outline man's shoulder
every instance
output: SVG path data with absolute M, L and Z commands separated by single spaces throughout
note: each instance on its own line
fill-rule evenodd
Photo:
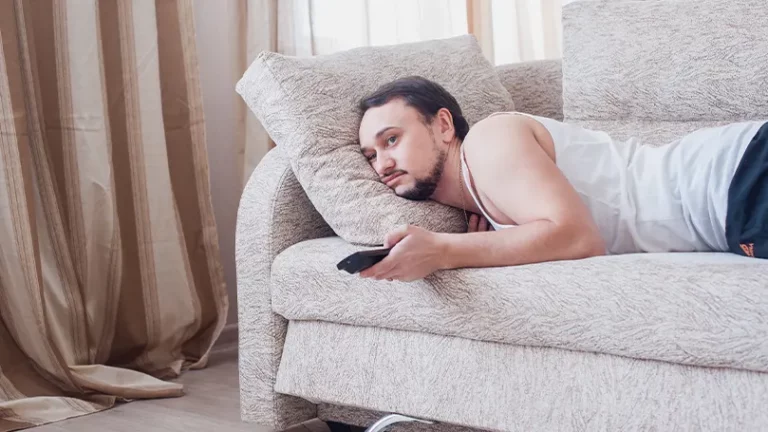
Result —
M 471 127 L 464 141 L 464 146 L 468 161 L 472 159 L 492 160 L 514 151 L 514 142 L 519 142 L 521 137 L 531 135 L 533 131 L 532 120 L 523 115 L 511 113 L 497 113 L 481 120 Z
M 529 128 L 532 121 L 532 119 L 522 114 L 513 112 L 499 112 L 490 115 L 482 119 L 470 128 L 470 133 L 473 132 L 493 130 L 512 130 Z

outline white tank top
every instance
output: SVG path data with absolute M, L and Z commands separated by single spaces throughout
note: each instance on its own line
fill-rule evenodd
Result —
M 556 164 L 587 206 L 599 229 L 609 253 L 727 251 L 725 223 L 729 185 L 746 148 L 765 121 L 744 122 L 697 130 L 661 147 L 643 145 L 637 137 L 622 141 L 613 139 L 606 133 L 524 113 L 495 113 L 500 114 L 523 114 L 536 120 L 546 128 L 553 138 Z M 513 227 L 497 223 L 486 212 L 472 188 L 462 146 L 461 155 L 464 178 L 470 192 L 486 218 L 496 230 Z

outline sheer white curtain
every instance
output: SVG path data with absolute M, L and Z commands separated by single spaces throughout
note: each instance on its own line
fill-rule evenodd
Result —
M 237 0 L 239 5 L 238 22 L 233 24 L 239 29 L 240 58 L 238 68 L 242 72 L 263 49 L 298 56 L 322 55 L 362 46 L 377 46 L 444 38 L 470 33 L 477 37 L 488 59 L 495 64 L 500 64 L 560 57 L 561 47 L 560 11 L 563 3 L 573 0 Z M 252 171 L 266 152 L 274 145 L 244 104 L 240 102 L 239 109 L 239 151 L 243 182 L 247 180 Z
M 562 43 L 561 12 L 564 0 L 484 0 L 491 1 L 490 11 L 492 26 L 493 44 L 493 60 L 495 64 L 503 64 L 534 60 L 555 59 L 561 56 Z
M 467 32 L 466 0 L 311 0 L 311 30 L 316 54 L 324 54 L 355 47 L 387 45 L 456 36 Z

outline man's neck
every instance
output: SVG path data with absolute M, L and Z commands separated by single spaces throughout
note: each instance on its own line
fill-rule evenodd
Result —
M 461 142 L 456 140 L 449 148 L 441 178 L 431 199 L 446 205 L 466 210 L 466 211 L 479 214 L 480 210 L 468 190 L 468 186 L 465 182 L 461 169 Z

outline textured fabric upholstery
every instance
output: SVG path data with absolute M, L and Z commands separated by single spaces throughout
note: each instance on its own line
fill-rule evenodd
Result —
M 565 350 L 497 344 L 418 332 L 410 332 L 309 321 L 291 321 L 276 387 L 278 391 L 334 404 L 403 414 L 486 430 L 535 432 L 601 430 L 646 431 L 650 430 L 743 431 L 764 430 L 768 420 L 768 374 L 728 369 L 703 368 L 599 354 L 586 354 Z M 434 431 L 451 430 L 437 426 Z
M 621 1 L 576 1 L 563 6 L 563 35 L 564 112 L 566 120 L 609 119 L 640 119 L 666 121 L 738 120 L 768 118 L 768 25 L 768 10 L 765 0 L 729 0 Z
M 520 345 L 545 346 L 704 366 L 718 366 L 768 371 L 768 261 L 718 253 L 640 254 L 608 256 L 512 267 L 454 270 L 439 272 L 424 280 L 410 283 L 367 280 L 338 271 L 334 265 L 354 249 L 336 237 L 303 242 L 286 250 L 276 258 L 272 268 L 273 310 L 291 320 L 315 320 L 425 332 Z
M 282 156 L 278 148 L 268 153 L 254 172 L 244 190 L 238 212 L 236 239 L 236 254 L 238 293 L 239 359 L 240 367 L 241 415 L 243 419 L 281 428 L 312 418 L 316 415 L 314 405 L 302 400 L 275 393 L 273 387 L 283 347 L 287 321 L 271 311 L 270 269 L 275 256 L 288 247 L 305 240 L 334 235 L 332 231 L 314 209 L 296 180 L 288 163 Z
M 527 113 L 559 120 L 563 120 L 562 79 L 562 65 L 560 60 L 541 60 L 496 66 L 496 70 L 502 83 L 510 94 L 514 102 L 516 110 Z
M 414 202 L 399 197 L 381 181 L 360 152 L 358 133 L 360 115 L 356 107 L 360 99 L 391 80 L 409 75 L 420 75 L 438 82 L 456 97 L 470 126 L 493 112 L 515 109 L 512 99 L 501 83 L 493 67 L 483 56 L 477 41 L 471 36 L 460 36 L 454 38 L 384 47 L 366 47 L 324 56 L 301 58 L 265 53 L 257 58 L 238 83 L 237 89 L 272 137 L 289 158 L 299 181 L 322 216 L 339 235 L 349 242 L 372 245 L 381 244 L 387 232 L 399 225 L 409 223 L 437 231 L 461 232 L 467 230 L 463 213 L 456 209 L 432 201 Z

